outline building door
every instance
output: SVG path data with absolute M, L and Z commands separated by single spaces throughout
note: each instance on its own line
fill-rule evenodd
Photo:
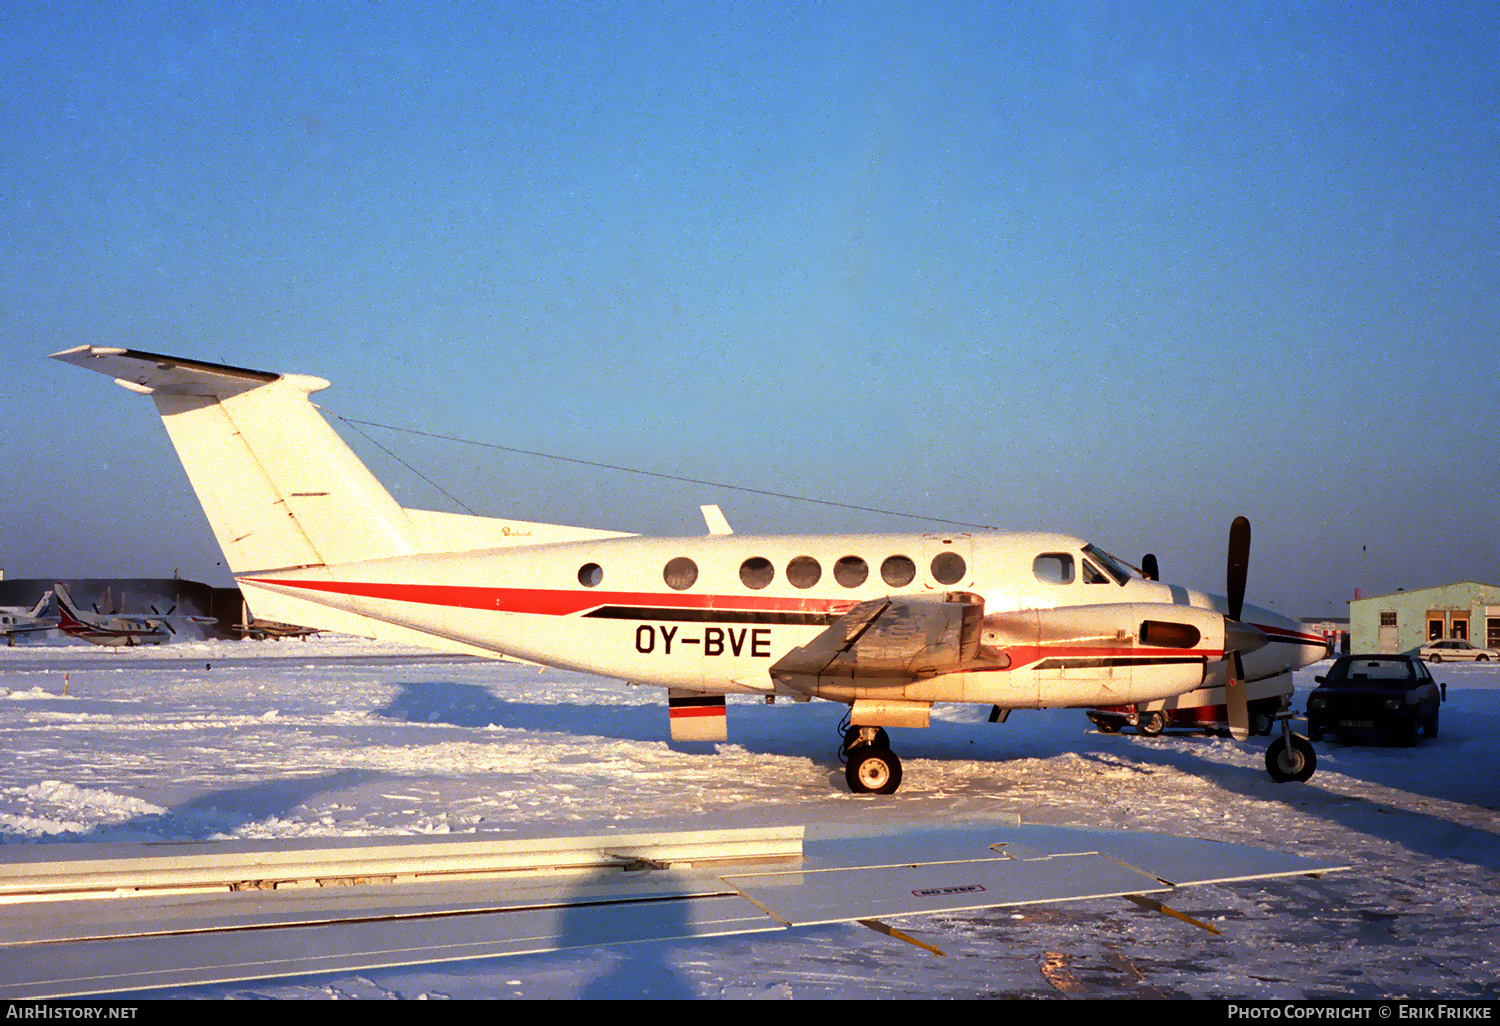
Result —
M 1393 611 L 1380 612 L 1380 619 L 1378 637 L 1378 653 L 1383 654 L 1396 654 L 1399 650 L 1397 613 Z

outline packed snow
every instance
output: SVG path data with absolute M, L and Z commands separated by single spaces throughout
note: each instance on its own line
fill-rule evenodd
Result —
M 930 729 L 891 732 L 906 778 L 894 797 L 849 795 L 836 754 L 839 705 L 729 700 L 729 744 L 670 745 L 664 692 L 586 675 L 416 652 L 344 637 L 299 642 L 206 642 L 127 650 L 27 644 L 0 650 L 0 843 L 413 834 L 488 831 L 555 824 L 715 826 L 760 823 L 944 823 L 1011 813 L 1025 822 L 1152 831 L 1244 843 L 1343 861 L 1351 870 L 1325 877 L 1194 889 L 1171 896 L 1169 904 L 1224 931 L 1220 937 L 1115 900 L 893 920 L 893 924 L 948 953 L 942 958 L 855 925 L 166 991 L 174 997 L 637 997 L 832 998 L 849 997 L 1500 998 L 1500 667 L 1463 665 L 1433 667 L 1449 688 L 1439 736 L 1416 745 L 1319 743 L 1319 772 L 1306 784 L 1274 784 L 1264 771 L 1265 738 L 1241 742 L 1204 733 L 1098 734 L 1079 709 L 1013 714 L 1003 726 L 986 722 L 988 707 L 937 706 Z M 1308 689 L 1323 664 L 1298 672 L 1298 709 Z

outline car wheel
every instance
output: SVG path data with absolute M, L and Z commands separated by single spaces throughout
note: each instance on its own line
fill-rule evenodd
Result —
M 1423 733 L 1430 739 L 1438 737 L 1439 723 L 1439 714 L 1435 711 L 1431 717 L 1423 723 Z
M 1439 655 L 1434 653 L 1432 656 L 1427 657 L 1427 661 L 1431 663 L 1441 663 L 1443 658 Z
M 1489 660 L 1488 655 L 1482 654 L 1477 657 L 1477 662 L 1488 662 Z
M 1275 721 L 1273 715 L 1264 711 L 1256 711 L 1251 713 L 1250 722 L 1251 732 L 1258 736 L 1264 736 L 1270 734 Z
M 1277 782 L 1303 782 L 1311 777 L 1316 767 L 1316 755 L 1310 741 L 1298 735 L 1292 735 L 1290 745 L 1282 738 L 1274 739 L 1267 751 L 1265 760 L 1269 775 Z

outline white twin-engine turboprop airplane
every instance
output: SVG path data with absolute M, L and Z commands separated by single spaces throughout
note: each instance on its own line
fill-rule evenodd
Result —
M 664 538 L 400 508 L 308 401 L 330 382 L 307 376 L 261 372 L 121 349 L 83 346 L 54 357 L 110 376 L 127 389 L 151 395 L 255 617 L 488 657 L 514 659 L 667 687 L 674 738 L 723 739 L 726 693 L 825 699 L 850 705 L 846 778 L 854 792 L 892 793 L 902 777 L 884 727 L 925 727 L 934 702 L 993 705 L 992 720 L 1014 709 L 1115 706 L 1163 700 L 1214 685 L 1225 688 L 1232 727 L 1244 737 L 1247 686 L 1287 695 L 1291 687 L 1264 687 L 1324 655 L 1325 641 L 1275 613 L 1242 605 L 1250 528 L 1241 518 L 1231 533 L 1229 599 L 1213 597 L 1139 576 L 1097 547 L 1063 535 L 1033 533 L 789 536 L 737 536 L 712 506 L 706 537 Z M 1311 745 L 1291 733 L 1284 701 L 1281 733 L 1266 758 L 1276 779 L 1306 779 L 1316 762 Z

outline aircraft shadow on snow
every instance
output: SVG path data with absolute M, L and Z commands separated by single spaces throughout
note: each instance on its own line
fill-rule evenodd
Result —
M 1151 740 L 1120 734 L 1094 736 L 1096 740 L 1060 750 L 1076 752 L 1082 757 L 1149 774 L 1154 766 L 1169 767 L 1210 780 L 1250 802 L 1277 801 L 1364 834 L 1375 829 L 1374 816 L 1387 819 L 1380 826 L 1380 836 L 1390 836 L 1412 850 L 1500 871 L 1500 851 L 1491 832 L 1457 823 L 1438 814 L 1394 809 L 1377 797 L 1323 791 L 1316 776 L 1294 788 L 1286 784 L 1267 788 L 1265 775 L 1257 766 L 1237 767 L 1210 760 L 1191 748 L 1156 746 Z M 1419 748 L 1395 750 L 1415 760 L 1404 764 L 1405 773 L 1370 765 L 1340 764 L 1334 772 L 1413 794 L 1426 794 L 1441 799 L 1440 788 L 1423 786 L 1428 774 L 1422 773 Z M 1319 752 L 1340 751 L 1342 746 L 1320 746 Z M 1443 744 L 1442 737 L 1421 744 Z M 1309 790 L 1320 793 L 1317 799 L 1311 798 Z M 1457 737 L 1450 734 L 1446 740 L 1451 744 Z
M 191 799 L 160 813 L 143 814 L 122 822 L 97 825 L 86 831 L 62 833 L 48 838 L 49 842 L 125 841 L 154 840 L 203 840 L 266 820 L 292 817 L 310 801 L 321 795 L 359 786 L 382 775 L 368 770 L 350 769 L 329 773 L 257 781 L 244 786 L 220 789 Z

